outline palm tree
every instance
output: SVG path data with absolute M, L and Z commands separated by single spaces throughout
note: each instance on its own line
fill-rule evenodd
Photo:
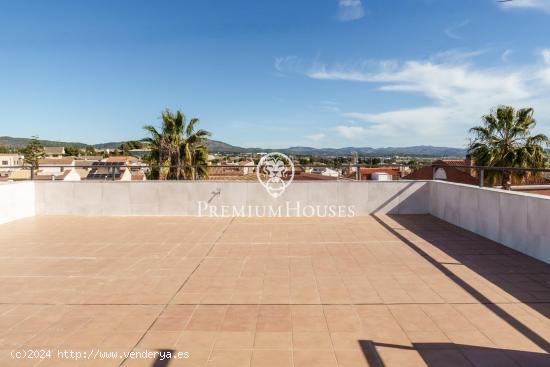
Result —
M 475 136 L 470 142 L 468 150 L 475 160 L 477 165 L 499 167 L 536 168 L 542 168 L 546 166 L 548 159 L 548 154 L 544 147 L 550 145 L 550 139 L 544 134 L 532 135 L 532 131 L 536 124 L 533 114 L 534 110 L 530 108 L 525 108 L 515 111 L 513 107 L 507 106 L 499 106 L 495 112 L 482 116 L 483 124 L 472 128 L 469 132 Z M 511 188 L 512 172 L 505 169 L 502 173 L 492 172 L 488 175 L 489 179 L 500 178 L 502 187 L 507 190 Z
M 151 135 L 141 140 L 145 142 L 150 150 L 150 152 L 144 159 L 151 167 L 150 179 L 163 179 L 164 176 L 161 173 L 162 169 L 161 168 L 164 164 L 166 160 L 164 154 L 165 153 L 164 144 L 162 133 L 157 131 L 156 127 L 149 125 L 147 125 L 143 128 Z
M 180 155 L 183 159 L 185 163 L 186 169 L 184 173 L 186 177 L 193 180 L 204 177 L 208 174 L 206 168 L 208 161 L 208 149 L 204 144 L 206 137 L 211 135 L 208 131 L 201 129 L 195 131 L 195 127 L 200 121 L 195 118 L 190 121 L 185 130 L 185 138 L 180 147 Z
M 151 151 L 149 159 L 150 163 L 156 168 L 152 170 L 152 178 L 166 179 L 194 179 L 206 176 L 206 169 L 208 153 L 206 146 L 204 144 L 205 138 L 211 134 L 207 131 L 201 129 L 195 132 L 195 127 L 199 123 L 199 119 L 193 118 L 187 125 L 184 113 L 178 110 L 175 114 L 166 109 L 162 114 L 162 128 L 160 132 L 153 126 L 147 125 L 143 128 L 151 135 L 142 140 L 150 145 Z

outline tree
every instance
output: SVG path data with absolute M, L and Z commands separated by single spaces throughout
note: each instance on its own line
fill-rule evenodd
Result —
M 69 156 L 79 156 L 80 154 L 80 150 L 77 146 L 71 145 L 64 147 L 65 151 L 65 154 Z
M 96 152 L 94 147 L 90 145 L 87 145 L 85 148 L 85 155 L 89 156 L 93 156 L 96 155 Z
M 123 153 L 121 154 L 126 156 L 130 154 L 130 150 L 137 149 L 143 149 L 143 145 L 144 145 L 142 141 L 127 141 L 120 145 L 119 150 Z
M 376 166 L 381 164 L 382 162 L 381 158 L 377 157 L 368 157 L 364 160 L 368 161 L 370 166 Z
M 185 114 L 180 111 L 173 113 L 169 110 L 165 110 L 162 114 L 162 125 L 160 131 L 152 125 L 147 125 L 143 128 L 151 135 L 142 140 L 148 145 L 151 152 L 147 158 L 149 162 L 153 167 L 151 177 L 161 179 L 195 179 L 205 177 L 207 173 L 208 155 L 208 150 L 204 144 L 206 137 L 210 135 L 208 131 L 200 129 L 195 130 L 199 120 L 193 117 L 187 124 Z
M 31 165 L 32 169 L 38 169 L 39 165 L 39 160 L 45 157 L 45 153 L 44 148 L 39 140 L 37 136 L 32 136 L 27 145 L 23 148 L 22 152 L 24 155 L 24 162 Z
M 523 108 L 516 111 L 511 106 L 499 106 L 496 110 L 482 117 L 482 125 L 473 127 L 470 131 L 473 136 L 468 147 L 468 151 L 475 160 L 476 164 L 482 166 L 528 168 L 542 168 L 546 166 L 548 157 L 545 147 L 550 144 L 549 138 L 543 134 L 532 135 L 532 131 L 537 124 L 533 116 L 534 110 L 530 108 Z M 489 171 L 487 177 L 494 180 L 500 178 L 502 187 L 507 190 L 511 189 L 512 179 L 512 172 L 508 169 L 501 172 Z
M 10 149 L 4 146 L 0 145 L 0 154 L 10 153 Z

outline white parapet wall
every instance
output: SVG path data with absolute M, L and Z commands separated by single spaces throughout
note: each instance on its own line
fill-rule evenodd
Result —
M 14 220 L 35 216 L 35 189 L 34 182 L 28 181 L 26 182 L 10 182 L 0 183 L 0 224 L 6 223 Z
M 280 198 L 272 198 L 258 182 L 203 181 L 199 182 L 185 181 L 85 182 L 56 182 L 44 181 L 36 183 L 36 207 L 38 215 L 133 216 L 168 216 L 172 215 L 191 216 L 231 216 L 236 215 L 253 216 L 271 216 L 278 213 L 277 208 L 281 207 L 282 216 L 309 216 L 312 212 L 330 215 L 336 212 L 340 215 L 345 210 L 353 210 L 355 215 L 363 215 L 375 213 L 406 214 L 424 214 L 429 212 L 429 181 L 362 182 L 342 181 L 321 181 L 293 182 Z
M 524 193 L 506 191 L 438 181 L 432 181 L 430 185 L 430 213 L 450 223 L 495 241 L 550 264 L 550 197 Z
M 0 224 L 35 215 L 122 216 L 288 216 L 346 216 L 352 207 L 354 215 L 385 214 L 431 214 L 446 221 L 546 262 L 550 263 L 550 197 L 436 181 L 397 181 L 383 182 L 323 181 L 293 182 L 280 198 L 272 198 L 258 182 L 203 181 L 199 182 L 182 181 L 104 182 L 64 182 L 38 181 L 0 184 Z

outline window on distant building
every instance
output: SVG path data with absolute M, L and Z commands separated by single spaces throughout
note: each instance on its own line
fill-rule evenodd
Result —
M 8 165 L 9 162 L 7 161 L 2 161 L 2 165 Z

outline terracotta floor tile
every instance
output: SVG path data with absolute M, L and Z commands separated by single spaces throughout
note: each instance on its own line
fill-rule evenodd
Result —
M 122 348 L 133 347 L 143 335 L 141 332 L 117 332 L 108 336 L 102 343 L 101 348 Z
M 455 344 L 476 347 L 489 347 L 487 348 L 495 347 L 495 344 L 484 334 L 477 330 L 470 331 L 448 331 L 445 333 L 450 340 Z
M 293 363 L 294 367 L 336 367 L 337 363 L 335 355 L 333 351 L 319 350 L 294 350 L 293 353 Z
M 228 307 L 227 312 L 223 323 L 222 330 L 227 331 L 254 331 L 256 328 L 257 319 L 258 315 L 258 306 L 256 305 L 245 306 L 241 305 L 232 305 Z
M 175 342 L 175 346 L 178 350 L 182 350 L 190 352 L 197 350 L 211 350 L 213 347 L 216 340 L 218 334 L 217 332 L 201 331 L 184 331 L 180 333 L 178 340 Z
M 389 309 L 397 321 L 405 332 L 414 331 L 439 331 L 439 329 L 435 323 L 430 319 L 418 305 L 390 305 Z
M 251 363 L 252 351 L 250 350 L 214 350 L 211 355 L 208 361 L 207 366 L 212 367 L 249 367 Z
M 313 305 L 311 306 L 292 306 L 291 310 L 292 314 L 292 329 L 295 331 L 326 331 L 328 330 L 326 321 L 322 306 Z
M 340 350 L 335 351 L 337 362 L 339 367 L 370 367 L 371 365 L 367 359 L 362 351 Z
M 138 348 L 164 349 L 173 349 L 181 333 L 177 331 L 157 331 L 149 330 L 140 342 Z
M 427 367 L 428 365 L 423 359 L 419 353 L 415 350 L 403 349 L 398 347 L 387 347 L 377 347 L 376 349 L 381 359 L 385 366 L 399 366 L 422 367 Z
M 334 350 L 361 350 L 362 348 L 360 342 L 363 340 L 368 340 L 370 337 L 368 333 L 363 331 L 364 332 L 336 332 L 330 333 L 333 346 Z
M 252 358 L 252 367 L 292 367 L 292 354 L 290 351 L 272 350 L 254 350 Z
M 462 352 L 466 357 L 474 366 L 479 367 L 483 366 L 492 367 L 519 367 L 504 351 L 496 349 L 478 348 L 469 348 L 467 349 L 463 349 Z
M 216 340 L 214 348 L 217 349 L 250 349 L 254 346 L 255 332 L 233 332 L 225 331 L 219 333 Z
M 311 332 L 295 331 L 292 335 L 292 346 L 294 350 L 332 350 L 332 343 L 329 332 Z
M 291 331 L 292 327 L 290 309 L 289 307 L 281 306 L 260 306 L 257 322 L 256 330 L 259 331 L 273 332 L 280 331 Z
M 331 332 L 344 331 L 359 331 L 361 328 L 361 324 L 360 320 L 357 315 L 354 307 L 350 306 L 324 306 L 324 310 L 328 326 Z
M 289 350 L 292 348 L 292 332 L 262 332 L 258 331 L 255 335 L 254 349 L 266 349 Z
M 428 366 L 441 367 L 473 367 L 472 363 L 466 358 L 460 350 L 454 349 L 431 349 L 429 350 L 423 350 L 420 352 L 423 359 Z
M 227 310 L 227 306 L 203 305 L 199 305 L 195 310 L 188 323 L 185 328 L 186 330 L 209 331 L 214 331 L 220 329 Z
M 0 366 L 11 366 L 13 361 L 3 352 L 16 348 L 131 348 L 140 341 L 135 350 L 165 348 L 190 352 L 190 360 L 170 360 L 170 366 L 330 366 L 366 366 L 372 358 L 380 358 L 386 366 L 511 365 L 525 367 L 549 366 L 544 340 L 550 340 L 550 266 L 428 215 L 378 216 L 377 220 L 369 216 L 345 219 L 325 218 L 289 218 L 69 217 L 35 217 L 0 225 Z M 152 360 L 131 360 L 125 366 L 151 366 Z M 108 365 L 87 361 L 82 366 Z M 36 364 L 23 360 L 16 366 Z M 74 365 L 63 360 L 56 365 Z M 57 364 L 45 361 L 40 366 Z

